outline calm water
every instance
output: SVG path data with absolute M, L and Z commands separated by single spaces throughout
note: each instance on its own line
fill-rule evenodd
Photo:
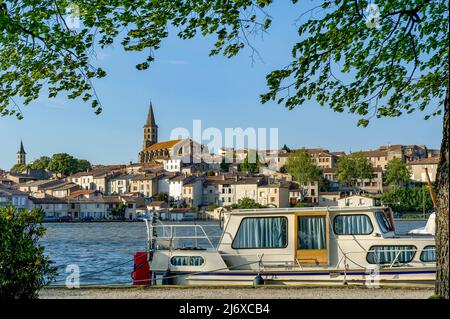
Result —
M 47 232 L 41 242 L 45 247 L 45 251 L 58 268 L 58 276 L 54 284 L 63 285 L 67 274 L 65 272 L 67 265 L 76 264 L 80 269 L 80 285 L 98 284 L 102 285 L 127 285 L 132 283 L 130 275 L 133 269 L 133 256 L 135 251 L 145 251 L 147 237 L 145 223 L 119 222 L 121 223 L 56 223 L 46 224 Z M 400 221 L 396 220 L 397 233 L 404 233 L 412 229 L 425 226 L 426 221 Z M 218 236 L 221 232 L 217 222 L 200 222 L 197 224 L 206 225 L 205 230 L 209 235 Z M 194 235 L 186 232 L 192 232 L 193 227 L 185 231 L 185 235 Z

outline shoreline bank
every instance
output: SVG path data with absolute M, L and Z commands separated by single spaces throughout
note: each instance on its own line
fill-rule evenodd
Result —
M 93 287 L 87 287 L 70 289 L 63 287 L 46 287 L 39 292 L 39 299 L 427 299 L 433 295 L 434 291 L 432 287 L 405 287 L 373 288 L 349 286 L 335 287 L 316 287 L 275 286 L 251 287 L 197 287 L 193 286 L 177 287 L 163 287 L 159 286 L 151 287 L 115 286 L 97 286 Z

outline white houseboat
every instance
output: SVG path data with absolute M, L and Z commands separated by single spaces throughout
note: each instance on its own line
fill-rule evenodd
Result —
M 217 285 L 292 284 L 296 285 L 305 284 L 364 284 L 368 285 L 411 284 L 417 285 L 432 284 L 435 280 L 436 266 L 435 241 L 433 235 L 396 235 L 392 211 L 386 207 L 317 207 L 309 208 L 238 210 L 224 213 L 223 231 L 216 245 L 208 235 L 203 225 L 159 225 L 147 223 L 149 233 L 147 254 L 149 278 L 152 284 L 196 285 Z

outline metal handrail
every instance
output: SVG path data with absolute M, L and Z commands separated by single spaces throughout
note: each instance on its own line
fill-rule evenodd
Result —
M 338 269 L 341 263 L 344 258 L 347 260 L 347 259 L 352 262 L 352 263 L 357 265 L 357 263 L 351 260 L 348 256 L 348 255 L 353 254 L 364 254 L 382 252 L 396 252 L 396 255 L 393 261 L 389 266 L 389 268 L 392 268 L 397 261 L 399 256 L 400 256 L 400 253 L 405 252 L 413 252 L 417 253 L 419 252 L 421 253 L 425 251 L 430 251 L 434 249 L 428 248 L 419 249 L 417 248 L 412 248 L 410 249 L 393 249 L 371 250 L 367 250 L 355 251 L 343 252 L 342 251 L 343 255 L 339 260 L 336 266 L 336 269 Z M 377 265 L 383 265 L 377 262 Z M 360 267 L 363 268 L 365 267 Z
M 199 239 L 206 239 L 211 248 L 215 249 L 216 248 L 211 241 L 210 238 L 221 237 L 219 236 L 208 236 L 205 231 L 203 225 L 194 225 L 149 225 L 149 233 L 152 237 L 148 239 L 153 241 L 153 230 L 163 229 L 163 235 L 157 238 L 164 239 L 169 239 L 172 247 L 173 239 L 195 239 L 197 244 Z M 178 236 L 175 230 L 181 228 L 194 228 L 195 232 L 194 236 Z M 169 229 L 169 236 L 165 235 L 165 229 Z M 198 230 L 200 230 L 200 234 L 198 234 Z M 207 226 L 209 225 L 204 225 Z

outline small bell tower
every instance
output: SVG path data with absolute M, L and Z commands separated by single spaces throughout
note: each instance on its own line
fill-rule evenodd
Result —
M 21 140 L 20 147 L 20 148 L 18 152 L 17 153 L 17 158 L 16 163 L 20 165 L 25 164 L 26 164 L 26 153 L 24 149 L 23 143 Z

